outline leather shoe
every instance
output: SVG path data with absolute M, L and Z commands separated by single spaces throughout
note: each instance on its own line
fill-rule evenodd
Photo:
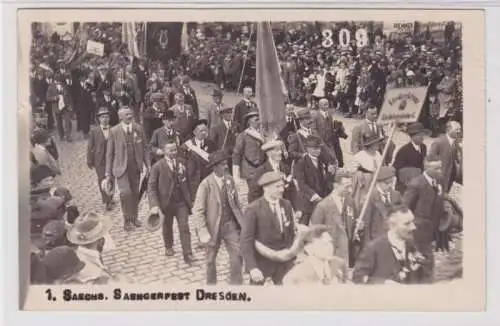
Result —
M 124 227 L 124 230 L 127 232 L 134 230 L 134 227 L 132 223 L 128 222 L 127 222 Z
M 137 219 L 132 222 L 135 227 L 140 227 L 142 226 L 142 222 Z
M 171 248 L 166 248 L 165 253 L 166 256 L 173 256 L 175 253 L 173 249 Z
M 191 264 L 194 260 L 195 262 L 195 259 L 193 255 L 191 254 L 187 255 L 184 255 L 184 260 L 187 264 Z

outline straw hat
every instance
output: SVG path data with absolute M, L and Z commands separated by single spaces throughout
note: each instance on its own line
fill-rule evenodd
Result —
M 111 219 L 105 217 L 95 212 L 88 212 L 82 216 L 78 217 L 75 222 L 73 226 L 68 230 L 67 235 L 67 239 L 72 243 L 78 245 L 83 245 L 92 243 L 100 239 L 105 237 L 109 232 L 112 226 L 112 222 Z

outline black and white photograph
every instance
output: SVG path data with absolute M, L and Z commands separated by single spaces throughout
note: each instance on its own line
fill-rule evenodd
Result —
M 29 107 L 30 117 L 29 140 L 30 209 L 29 228 L 19 232 L 30 235 L 29 285 L 43 287 L 43 297 L 56 301 L 50 286 L 87 288 L 107 286 L 115 290 L 96 300 L 120 300 L 133 295 L 146 301 L 174 284 L 209 290 L 214 286 L 228 287 L 235 293 L 242 287 L 263 291 L 308 286 L 320 289 L 377 285 L 422 286 L 460 283 L 468 271 L 464 261 L 468 218 L 480 218 L 464 207 L 464 175 L 476 167 L 468 163 L 464 173 L 465 140 L 473 126 L 464 127 L 464 54 L 467 44 L 463 38 L 465 24 L 461 19 L 409 18 L 397 14 L 364 19 L 332 14 L 330 21 L 306 14 L 300 20 L 262 19 L 253 15 L 242 21 L 185 19 L 118 21 L 103 14 L 98 19 L 45 21 L 43 14 L 29 24 Z M 130 286 L 155 285 L 156 293 L 131 293 Z M 56 299 L 62 302 L 72 295 L 61 292 Z M 192 290 L 192 301 L 202 295 Z M 232 299 L 246 300 L 242 292 Z

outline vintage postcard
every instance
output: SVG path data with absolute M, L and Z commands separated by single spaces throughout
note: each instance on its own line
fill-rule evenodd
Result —
M 477 10 L 381 10 L 359 9 L 289 10 L 63 9 L 23 9 L 18 11 L 18 63 L 20 202 L 20 310 L 381 310 L 404 311 L 479 311 L 485 309 L 485 139 L 484 12 Z

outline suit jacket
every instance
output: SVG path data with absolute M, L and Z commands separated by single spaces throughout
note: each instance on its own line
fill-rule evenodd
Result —
M 108 108 L 110 112 L 110 125 L 114 126 L 114 125 L 118 124 L 119 121 L 118 116 L 118 112 L 119 106 L 118 102 L 114 97 L 110 96 L 108 101 L 102 96 L 97 98 L 97 108 L 104 107 Z
M 219 187 L 213 173 L 212 173 L 201 182 L 196 193 L 196 197 L 193 205 L 192 214 L 194 221 L 195 229 L 199 229 L 206 228 L 211 237 L 211 242 L 213 246 L 216 243 L 219 235 L 222 202 L 221 201 L 222 191 Z M 226 175 L 223 177 L 223 181 L 228 187 L 228 201 L 230 205 L 232 216 L 234 220 L 240 228 L 243 224 L 243 217 L 235 186 L 234 181 L 230 175 Z
M 235 145 L 233 150 L 232 161 L 233 166 L 240 166 L 240 178 L 250 180 L 253 176 L 256 170 L 264 161 L 266 157 L 261 148 L 264 142 L 263 139 L 258 139 L 244 131 L 237 136 Z
M 106 152 L 106 174 L 118 178 L 124 174 L 127 168 L 127 153 L 126 136 L 121 124 L 118 124 L 110 129 Z M 146 153 L 146 139 L 143 131 L 140 125 L 134 122 L 132 124 L 132 131 L 134 135 L 135 147 L 135 159 L 140 172 L 142 173 L 142 168 L 143 164 L 148 167 L 150 166 L 150 162 Z
M 175 140 L 177 146 L 181 146 L 180 139 L 180 135 L 177 131 L 172 129 L 170 134 L 163 126 L 162 128 L 155 129 L 152 135 L 149 145 L 149 149 L 152 156 L 156 156 L 157 149 L 163 150 L 163 149 L 168 140 Z
M 293 173 L 294 178 L 297 180 L 299 190 L 296 192 L 294 201 L 293 199 L 294 208 L 301 211 L 305 214 L 308 215 L 312 213 L 316 204 L 310 200 L 313 195 L 316 194 L 323 198 L 329 193 L 328 185 L 326 183 L 327 173 L 326 169 L 327 169 L 326 165 L 320 158 L 318 161 L 318 168 L 315 167 L 308 154 L 296 162 Z
M 406 187 L 406 186 L 402 184 L 399 178 L 399 171 L 403 168 L 408 167 L 412 167 L 420 169 L 422 171 L 424 171 L 424 159 L 427 154 L 427 148 L 425 144 L 420 144 L 420 153 L 416 150 L 411 142 L 404 145 L 400 148 L 396 154 L 393 164 L 393 166 L 396 170 L 397 183 L 397 189 L 403 193 Z
M 289 201 L 282 199 L 279 200 L 280 206 L 284 210 L 286 221 L 284 221 L 283 232 L 280 232 L 279 221 L 271 209 L 266 199 L 263 197 L 251 203 L 245 211 L 241 236 L 241 253 L 248 271 L 254 268 L 259 268 L 265 277 L 270 276 L 274 269 L 282 263 L 269 260 L 258 253 L 255 248 L 255 241 L 258 241 L 264 245 L 274 250 L 281 250 L 290 247 L 294 241 L 295 233 L 295 224 L 293 216 L 293 209 Z
M 242 99 L 240 102 L 235 105 L 234 109 L 234 113 L 233 115 L 234 119 L 233 121 L 238 123 L 241 129 L 238 131 L 243 132 L 246 128 L 247 127 L 245 124 L 244 117 L 248 112 L 257 108 L 257 104 L 253 101 L 246 101 Z
M 211 103 L 206 109 L 201 109 L 199 113 L 199 119 L 206 120 L 208 121 L 208 125 L 209 129 L 213 129 L 212 128 L 217 126 L 222 123 L 222 118 L 219 110 L 225 106 L 224 102 L 217 106 L 215 103 Z
M 377 189 L 374 189 L 363 218 L 365 227 L 364 238 L 364 242 L 367 243 L 387 233 L 388 229 L 387 218 L 388 220 L 388 210 L 389 206 L 402 203 L 402 199 L 400 193 L 394 190 L 390 190 L 390 203 L 386 204 L 383 200 L 380 193 Z
M 346 261 L 348 261 L 349 255 L 349 236 L 348 231 L 349 225 L 348 227 L 341 214 L 344 208 L 345 207 L 338 207 L 333 198 L 334 197 L 330 195 L 317 204 L 311 217 L 310 224 L 313 225 L 327 225 L 331 228 L 330 233 L 332 237 L 334 245 L 334 255 L 341 258 Z
M 264 173 L 273 171 L 271 164 L 267 159 L 263 164 L 256 169 L 253 177 L 249 180 L 248 184 L 249 188 L 248 197 L 248 201 L 249 203 L 259 198 L 263 195 L 263 191 L 262 187 L 258 185 L 258 180 Z M 286 176 L 290 175 L 290 170 L 288 166 L 287 166 L 282 160 L 279 165 L 279 170 Z M 288 188 L 283 195 L 284 199 L 290 200 Z M 291 185 L 288 186 L 291 187 Z
M 176 104 L 170 108 L 175 114 L 177 119 L 174 124 L 174 128 L 180 133 L 181 139 L 181 143 L 188 139 L 191 134 L 191 128 L 194 122 L 197 118 L 196 114 L 192 106 L 184 103 L 184 107 L 183 111 L 180 106 Z
M 351 153 L 354 155 L 360 151 L 364 149 L 363 141 L 363 137 L 367 137 L 374 134 L 365 120 L 363 123 L 354 127 L 352 131 L 351 146 Z M 395 147 L 394 143 L 391 141 L 385 158 L 384 159 L 384 163 L 389 164 L 392 160 Z M 376 132 L 379 137 L 385 137 L 385 133 L 381 125 L 377 125 L 377 132 Z M 386 142 L 381 142 L 379 152 L 382 153 Z
M 348 137 L 346 133 L 343 124 L 339 121 L 335 120 L 334 121 L 330 111 L 325 118 L 319 110 L 313 113 L 313 118 L 315 129 L 316 130 L 328 149 L 334 153 L 331 155 L 336 157 L 340 168 L 344 166 L 343 158 L 343 154 L 340 143 L 340 138 L 346 139 Z
M 437 160 L 441 161 L 442 165 L 442 184 L 446 192 L 450 191 L 451 186 L 455 180 L 457 171 L 457 156 L 456 152 L 449 142 L 446 135 L 443 135 L 431 145 L 429 152 L 429 159 L 433 160 Z
M 190 86 L 188 87 L 189 91 L 188 93 L 183 87 L 180 88 L 180 92 L 184 94 L 185 98 L 185 102 L 186 104 L 191 106 L 196 119 L 198 119 L 199 115 L 199 110 L 196 93 L 195 93 L 194 89 Z
M 232 122 L 231 127 L 229 133 L 227 133 L 227 126 L 223 123 L 213 127 L 212 126 L 210 130 L 210 134 L 209 138 L 213 141 L 218 151 L 219 150 L 225 148 L 229 154 L 232 154 L 234 146 L 235 146 L 237 137 L 239 133 L 240 128 L 237 123 Z M 224 140 L 226 140 L 225 146 L 224 144 Z M 227 140 L 226 137 L 226 132 L 227 134 Z
M 106 163 L 106 158 L 107 140 L 101 127 L 97 126 L 98 127 L 94 127 L 90 130 L 87 149 L 87 164 L 91 164 L 96 170 L 100 170 L 105 171 Z
M 288 154 L 291 160 L 297 160 L 301 158 L 306 152 L 304 145 L 307 139 L 304 135 L 298 132 L 294 132 L 296 133 L 291 133 L 288 137 Z M 320 155 L 321 159 L 330 164 L 337 164 L 337 160 L 334 152 L 327 148 L 327 147 L 323 142 Z M 314 131 L 312 135 L 315 135 Z
M 194 199 L 198 187 L 202 180 L 211 172 L 207 167 L 208 162 L 201 157 L 196 153 L 192 151 L 187 147 L 186 143 L 191 142 L 195 147 L 194 138 L 192 138 L 187 141 L 181 146 L 183 160 L 186 164 L 187 174 L 191 198 Z M 210 154 L 215 151 L 215 146 L 213 142 L 209 139 L 205 139 L 203 145 L 201 149 Z
M 402 264 L 397 259 L 391 247 L 387 235 L 383 235 L 370 243 L 364 248 L 354 267 L 352 279 L 354 283 L 369 283 L 367 284 L 381 283 L 390 280 L 400 283 L 420 283 L 424 281 L 424 276 L 422 272 L 422 268 L 414 272 L 410 272 L 404 281 L 402 282 L 399 274 L 402 268 Z M 415 252 L 416 248 L 411 244 L 407 243 L 406 252 Z
M 172 193 L 173 193 L 175 180 L 174 178 L 178 178 L 180 185 L 181 192 L 187 204 L 191 207 L 191 198 L 187 181 L 186 172 L 181 173 L 172 171 L 167 163 L 166 159 L 161 159 L 152 167 L 148 182 L 148 199 L 150 208 L 155 207 L 159 207 L 164 214 L 168 211 L 168 207 Z M 177 160 L 177 167 L 182 163 Z

